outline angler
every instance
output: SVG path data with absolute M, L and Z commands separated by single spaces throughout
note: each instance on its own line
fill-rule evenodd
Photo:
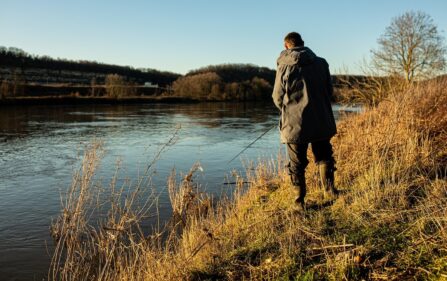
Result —
M 307 151 L 310 142 L 315 160 L 319 168 L 321 183 L 325 190 L 335 196 L 339 193 L 334 184 L 335 161 L 333 157 L 333 152 L 330 140 L 336 133 L 336 126 L 331 104 L 331 99 L 333 92 L 329 66 L 326 60 L 315 55 L 309 48 L 305 46 L 300 34 L 291 31 L 284 39 L 285 50 L 281 52 L 277 62 L 276 78 L 272 96 L 276 107 L 281 111 L 280 128 L 281 142 L 286 144 L 289 157 L 288 170 L 292 184 L 297 187 L 299 194 L 295 201 L 300 206 L 305 209 L 306 184 L 305 179 L 305 170 L 308 164 Z

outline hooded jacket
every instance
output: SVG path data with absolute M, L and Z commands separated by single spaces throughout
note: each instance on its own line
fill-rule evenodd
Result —
M 277 61 L 277 69 L 275 83 L 272 96 L 275 104 L 281 112 L 280 124 L 281 142 L 286 143 L 307 143 L 327 139 L 329 139 L 336 134 L 336 126 L 334 117 L 331 106 L 331 99 L 333 91 L 330 73 L 328 64 L 325 59 L 318 57 L 307 47 L 297 47 L 285 50 L 281 53 Z

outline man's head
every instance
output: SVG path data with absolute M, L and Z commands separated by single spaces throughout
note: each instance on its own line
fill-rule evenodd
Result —
M 296 32 L 289 32 L 284 39 L 284 45 L 286 49 L 288 49 L 296 47 L 300 47 L 304 46 L 304 42 L 302 39 L 300 34 Z

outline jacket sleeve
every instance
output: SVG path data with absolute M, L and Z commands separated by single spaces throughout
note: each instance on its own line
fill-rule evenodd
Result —
M 283 97 L 285 93 L 283 81 L 283 77 L 285 72 L 285 66 L 283 65 L 278 65 L 276 73 L 275 83 L 274 85 L 272 97 L 275 105 L 279 110 L 282 110 L 283 101 Z

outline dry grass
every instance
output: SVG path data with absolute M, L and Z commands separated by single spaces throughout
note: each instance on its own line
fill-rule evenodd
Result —
M 147 238 L 137 228 L 147 205 L 137 208 L 131 201 L 115 199 L 107 220 L 96 225 L 87 220 L 88 202 L 95 202 L 91 176 L 96 164 L 95 148 L 86 153 L 82 172 L 76 177 L 60 218 L 54 225 L 59 241 L 49 279 L 78 280 L 447 280 L 447 130 L 447 81 L 411 87 L 393 94 L 375 108 L 369 109 L 359 115 L 347 118 L 339 124 L 339 132 L 333 142 L 337 161 L 336 185 L 345 192 L 336 200 L 325 198 L 318 185 L 316 165 L 310 165 L 307 171 L 309 189 L 308 210 L 304 215 L 292 205 L 296 192 L 290 184 L 284 170 L 282 158 L 248 169 L 247 179 L 236 175 L 237 184 L 231 198 L 214 203 L 200 190 L 193 180 L 197 165 L 177 183 L 174 172 L 169 182 L 169 189 L 173 210 L 173 217 L 167 227 Z

